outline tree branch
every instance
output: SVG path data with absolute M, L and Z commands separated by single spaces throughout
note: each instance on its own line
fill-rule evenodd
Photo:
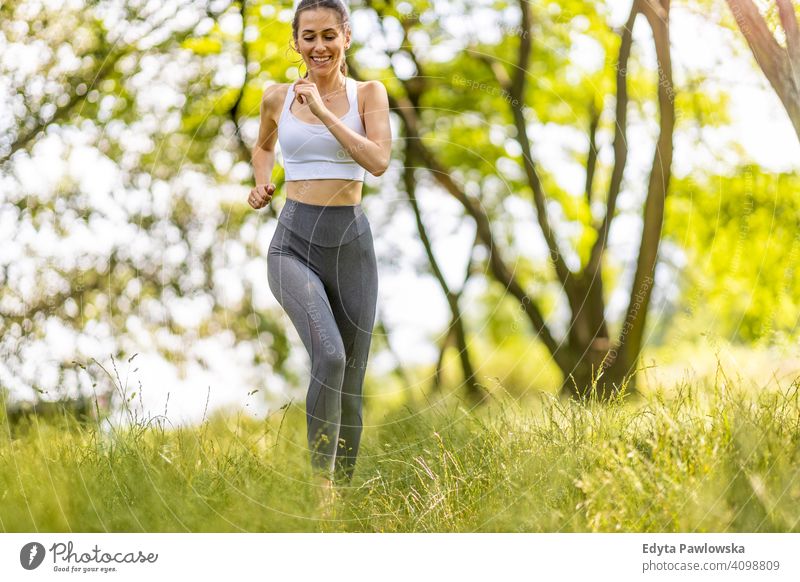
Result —
M 662 0 L 658 10 L 654 10 L 652 2 L 645 2 L 642 9 L 653 32 L 658 68 L 658 98 L 660 117 L 660 129 L 648 185 L 648 194 L 645 203 L 642 235 L 637 265 L 628 306 L 618 342 L 618 351 L 626 353 L 617 365 L 630 366 L 635 364 L 641 350 L 649 303 L 653 287 L 658 250 L 662 233 L 665 202 L 669 186 L 673 153 L 673 135 L 675 120 L 675 111 L 671 61 L 668 17 L 670 0 Z
M 587 204 L 591 205 L 592 199 L 592 195 L 593 181 L 595 172 L 598 153 L 596 139 L 596 135 L 600 119 L 600 112 L 596 107 L 593 100 L 590 107 L 589 141 L 589 148 L 586 165 L 585 195 Z
M 565 262 L 547 215 L 546 196 L 533 159 L 529 139 L 527 135 L 527 125 L 524 115 L 524 98 L 526 77 L 531 49 L 530 34 L 521 34 L 518 53 L 518 62 L 510 84 L 504 87 L 511 96 L 509 103 L 517 132 L 516 138 L 522 149 L 523 165 L 532 192 L 537 213 L 537 218 L 550 254 L 558 278 L 573 307 L 578 299 L 574 291 L 572 274 Z M 519 0 L 522 18 L 521 27 L 524 32 L 528 32 L 531 27 L 529 6 L 527 0 Z M 503 84 L 504 78 L 496 76 L 498 83 Z M 491 67 L 495 73 L 499 67 Z M 512 105 L 516 101 L 517 105 Z
M 479 201 L 473 197 L 466 194 L 453 180 L 450 172 L 440 164 L 437 158 L 423 143 L 419 133 L 419 123 L 415 106 L 405 97 L 396 97 L 389 92 L 390 108 L 398 114 L 405 127 L 408 146 L 412 148 L 418 158 L 430 171 L 434 179 L 464 207 L 469 215 L 475 220 L 478 234 L 482 243 L 486 246 L 489 254 L 489 266 L 493 275 L 520 303 L 526 315 L 557 363 L 567 365 L 566 358 L 545 323 L 541 313 L 532 299 L 527 295 L 502 258 L 499 247 L 494 240 L 489 219 L 483 210 Z M 348 67 L 353 78 L 361 80 L 356 63 L 348 59 Z
M 238 121 L 239 115 L 239 110 L 249 79 L 249 75 L 250 53 L 248 44 L 245 39 L 246 25 L 246 12 L 247 0 L 239 0 L 239 10 L 242 26 L 242 32 L 240 41 L 245 73 L 243 82 L 237 93 L 236 98 L 228 111 L 228 115 L 232 120 L 234 127 L 234 132 L 237 140 L 239 156 L 242 161 L 246 162 L 250 168 L 251 156 L 251 152 L 247 145 L 244 141 Z
M 636 17 L 640 10 L 639 0 L 634 0 L 631 9 L 628 19 L 622 31 L 619 54 L 616 69 L 616 84 L 617 88 L 615 118 L 615 135 L 613 145 L 615 159 L 606 204 L 606 212 L 600 224 L 596 229 L 598 234 L 591 250 L 589 260 L 585 269 L 587 276 L 595 277 L 600 270 L 602 256 L 606 248 L 611 222 L 614 218 L 617 198 L 620 191 L 628 155 L 627 136 L 627 110 L 628 102 L 627 77 L 627 70 L 632 44 L 632 32 Z
M 91 89 L 113 72 L 116 64 L 120 59 L 134 52 L 138 43 L 151 34 L 161 26 L 170 20 L 162 19 L 147 30 L 136 39 L 118 49 L 114 48 L 120 43 L 113 43 L 110 50 L 105 54 L 101 54 L 97 59 L 101 62 L 101 66 L 95 71 L 75 78 L 68 82 L 72 91 L 68 101 L 62 106 L 57 106 L 52 116 L 47 119 L 38 119 L 34 125 L 26 132 L 17 136 L 11 144 L 9 152 L 4 155 L 0 156 L 0 165 L 8 162 L 15 153 L 26 148 L 43 132 L 50 126 L 66 119 L 74 108 L 85 99 Z M 189 27 L 172 35 L 148 49 L 148 52 L 161 49 L 175 42 L 180 42 L 189 36 L 197 27 L 199 23 L 194 23 Z M 88 87 L 87 91 L 80 95 L 74 90 L 81 82 L 85 82 Z M 137 60 L 141 60 L 144 53 L 139 53 Z M 139 12 L 144 8 L 143 4 Z
M 748 43 L 759 65 L 770 79 L 776 77 L 785 66 L 784 62 L 786 57 L 784 52 L 773 36 L 752 0 L 727 0 L 737 24 Z
M 466 333 L 457 295 L 452 292 L 443 274 L 432 249 L 432 245 L 427 233 L 416 198 L 416 181 L 414 176 L 413 157 L 410 151 L 406 151 L 406 161 L 403 173 L 404 186 L 409 197 L 409 202 L 413 210 L 419 235 L 434 275 L 443 291 L 452 315 L 450 327 L 455 336 L 468 396 L 474 400 L 480 401 L 485 394 L 477 381 L 473 365 L 470 358 L 466 340 Z
M 778 2 L 781 20 L 787 34 L 788 51 L 783 49 L 777 42 L 752 0 L 726 0 L 740 29 L 748 43 L 756 61 L 783 104 L 800 140 L 800 83 L 797 58 L 798 48 L 797 22 L 792 9 L 785 1 Z
M 795 90 L 800 92 L 800 32 L 796 15 L 792 3 L 788 0 L 776 0 L 780 18 L 787 40 L 787 48 L 790 68 L 794 75 L 794 80 Z

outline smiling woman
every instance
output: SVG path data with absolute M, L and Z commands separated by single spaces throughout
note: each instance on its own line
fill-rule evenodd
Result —
M 332 509 L 334 479 L 348 484 L 352 478 L 362 431 L 362 389 L 376 311 L 378 282 L 376 261 L 370 224 L 360 204 L 365 173 L 381 176 L 390 162 L 391 146 L 387 91 L 379 81 L 360 83 L 348 77 L 344 53 L 350 45 L 349 13 L 339 0 L 301 0 L 293 19 L 293 45 L 307 66 L 306 76 L 292 84 L 274 84 L 266 90 L 262 101 L 260 133 L 252 155 L 256 185 L 250 193 L 249 204 L 257 210 L 270 202 L 276 186 L 269 182 L 275 159 L 275 146 L 279 142 L 283 156 L 287 197 L 268 251 L 268 279 L 271 290 L 292 321 L 311 359 L 311 375 L 306 403 L 307 435 L 312 467 L 320 480 L 323 510 Z

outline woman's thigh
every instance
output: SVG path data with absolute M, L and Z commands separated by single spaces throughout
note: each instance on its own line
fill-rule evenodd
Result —
M 328 292 L 333 313 L 340 331 L 348 358 L 348 367 L 365 367 L 376 314 L 378 287 L 377 265 L 371 233 L 368 229 L 364 234 L 349 243 L 331 251 L 327 257 L 322 272 L 322 280 Z
M 268 283 L 273 294 L 291 319 L 311 358 L 322 355 L 335 357 L 344 355 L 344 345 L 324 283 L 303 253 L 298 251 L 293 243 L 291 232 L 279 225 L 268 253 Z

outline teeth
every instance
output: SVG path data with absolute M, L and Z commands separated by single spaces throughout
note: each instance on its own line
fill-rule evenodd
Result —
M 316 57 L 311 57 L 314 61 L 319 63 L 323 62 L 327 62 L 331 57 L 320 58 Z

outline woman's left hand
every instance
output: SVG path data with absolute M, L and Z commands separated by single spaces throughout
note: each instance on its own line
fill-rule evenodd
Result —
M 301 104 L 307 104 L 312 113 L 317 117 L 321 119 L 324 113 L 328 111 L 326 107 L 323 103 L 318 91 L 316 84 L 309 79 L 301 78 L 296 81 L 294 87 L 296 95 L 304 97 L 300 101 Z

